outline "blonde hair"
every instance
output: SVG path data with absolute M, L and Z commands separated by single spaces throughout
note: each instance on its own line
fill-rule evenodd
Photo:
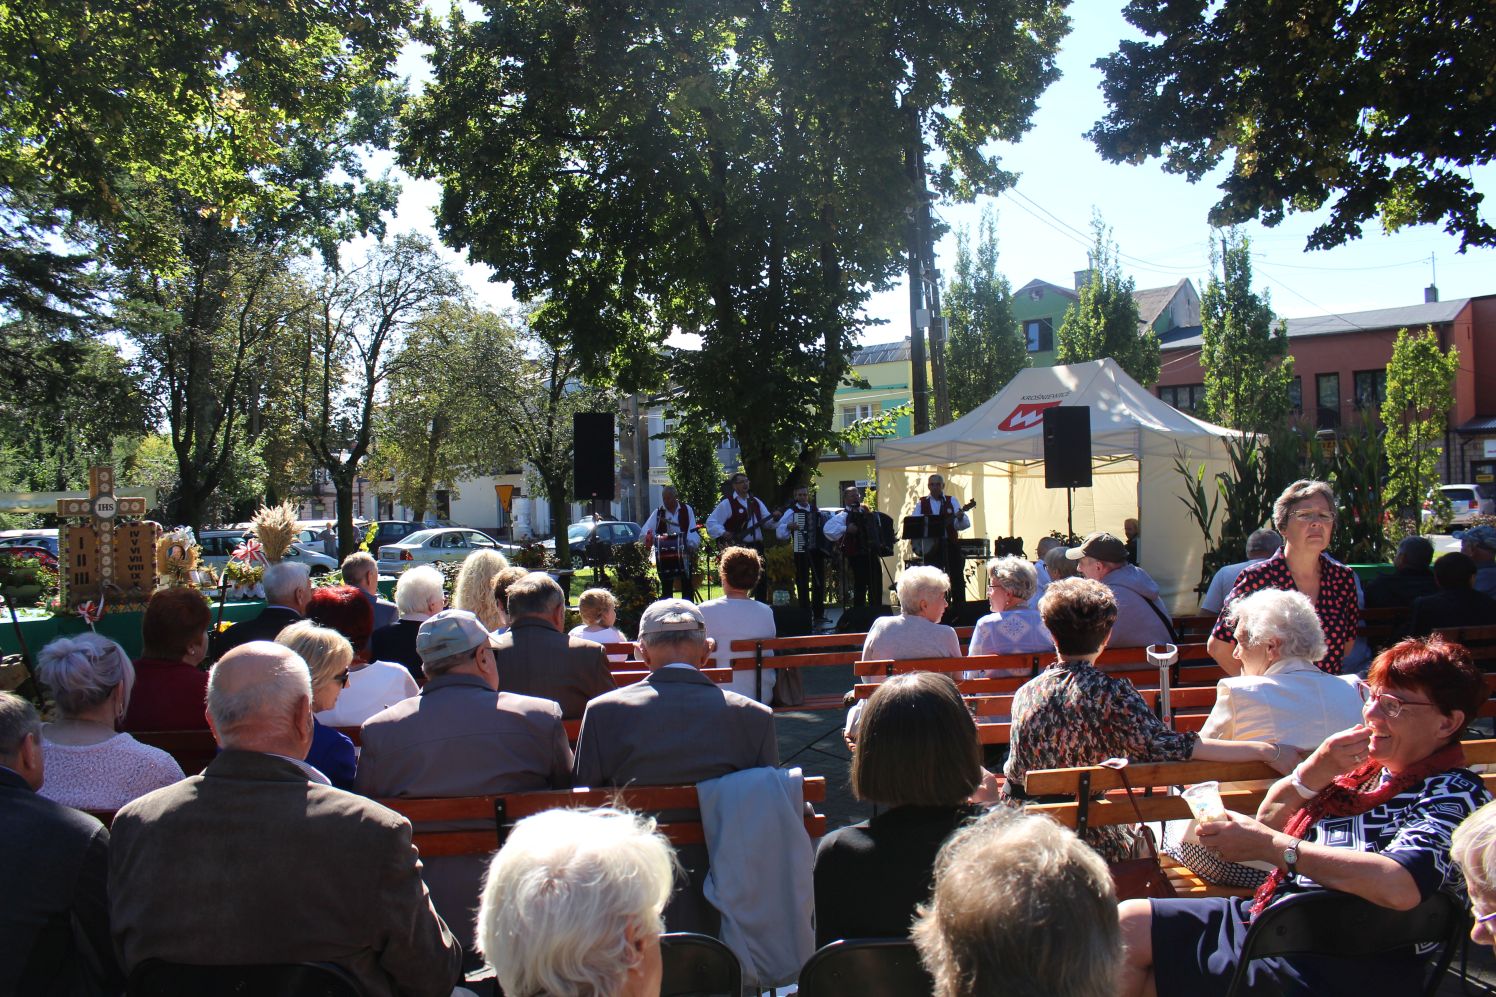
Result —
M 578 601 L 578 610 L 583 621 L 590 626 L 597 626 L 602 618 L 606 610 L 610 608 L 616 611 L 617 603 L 615 596 L 610 590 L 602 588 L 592 588 L 583 592 Z
M 318 625 L 308 620 L 302 620 L 283 628 L 276 639 L 277 643 L 294 651 L 306 662 L 314 690 L 335 680 L 340 673 L 352 664 L 354 654 L 352 645 L 338 630 Z
M 498 574 L 510 566 L 504 556 L 495 551 L 485 549 L 473 552 L 464 561 L 454 584 L 451 608 L 467 610 L 475 614 L 486 629 L 494 630 L 505 625 L 505 616 L 495 597 L 495 581 Z

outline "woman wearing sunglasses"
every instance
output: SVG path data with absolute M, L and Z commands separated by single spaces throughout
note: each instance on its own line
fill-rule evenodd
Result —
M 333 708 L 343 690 L 348 685 L 354 653 L 350 642 L 338 631 L 303 620 L 286 627 L 277 638 L 277 642 L 293 650 L 305 660 L 310 670 L 313 694 L 313 740 L 305 762 L 324 774 L 336 788 L 354 791 L 357 758 L 353 743 L 345 734 L 316 720 L 316 714 Z
M 1198 826 L 1199 841 L 1228 861 L 1271 862 L 1275 870 L 1254 897 L 1123 902 L 1120 912 L 1127 957 L 1119 994 L 1208 995 L 1226 992 L 1252 920 L 1269 905 L 1291 894 L 1317 890 L 1339 890 L 1392 909 L 1411 910 L 1438 890 L 1461 895 L 1464 883 L 1449 859 L 1451 836 L 1460 822 L 1490 798 L 1478 777 L 1465 768 L 1458 735 L 1486 697 L 1484 682 L 1464 647 L 1437 638 L 1407 640 L 1378 655 L 1362 688 L 1364 723 L 1332 736 L 1268 793 L 1255 818 L 1236 814 Z M 1247 985 L 1294 994 L 1412 993 L 1421 991 L 1427 960 L 1407 948 L 1356 961 L 1302 955 L 1253 961 Z
M 1496 802 L 1484 806 L 1460 825 L 1453 835 L 1451 856 L 1464 875 L 1468 888 L 1474 915 L 1470 936 L 1474 942 L 1491 947 L 1496 945 Z

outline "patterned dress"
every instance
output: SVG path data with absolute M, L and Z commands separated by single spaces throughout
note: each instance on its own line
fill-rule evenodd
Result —
M 1339 675 L 1346 642 L 1355 636 L 1360 618 L 1354 571 L 1322 552 L 1319 556 L 1320 586 L 1314 606 L 1325 637 L 1328 653 L 1315 665 L 1333 675 Z M 1250 564 L 1244 568 L 1226 599 L 1225 606 L 1211 635 L 1218 640 L 1234 644 L 1235 620 L 1229 609 L 1239 598 L 1267 588 L 1297 592 L 1284 550 L 1280 549 L 1271 558 Z
M 1013 698 L 1010 754 L 1005 766 L 1004 798 L 1023 804 L 1022 788 L 1027 771 L 1093 765 L 1116 756 L 1138 762 L 1187 761 L 1199 740 L 1195 732 L 1178 733 L 1163 725 L 1131 682 L 1111 677 L 1084 662 L 1058 662 L 1021 687 Z M 1133 848 L 1133 834 L 1127 826 L 1089 827 L 1083 838 L 1109 862 L 1126 859 Z

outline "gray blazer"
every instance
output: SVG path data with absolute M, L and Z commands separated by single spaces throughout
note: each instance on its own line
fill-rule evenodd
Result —
M 753 700 L 724 689 L 694 668 L 671 666 L 654 671 L 645 680 L 598 697 L 587 706 L 578 742 L 575 772 L 578 786 L 693 784 L 746 768 L 779 764 L 772 710 Z
M 461 949 L 432 908 L 411 839 L 411 826 L 403 817 L 363 797 L 309 781 L 296 763 L 276 755 L 230 750 L 220 753 L 201 774 L 141 797 L 120 810 L 112 827 L 109 884 L 110 912 L 115 943 L 126 973 L 150 957 L 175 962 L 237 964 L 308 961 L 334 961 L 356 978 L 363 993 L 375 997 L 398 994 L 446 997 L 460 980 Z
M 572 755 L 555 701 L 492 691 L 477 675 L 444 675 L 430 680 L 419 694 L 372 716 L 362 727 L 357 789 L 370 797 L 448 797 L 490 795 L 570 786 Z M 425 862 L 424 876 L 436 909 L 464 947 L 472 949 L 476 909 L 487 865 L 487 855 L 433 857 Z M 459 828 L 464 825 L 432 825 L 421 830 Z
M 572 719 L 581 717 L 589 701 L 616 688 L 601 644 L 567 635 L 556 630 L 546 621 L 525 617 L 515 622 L 509 631 L 496 639 L 494 652 L 501 691 L 553 700 L 560 704 L 563 718 Z

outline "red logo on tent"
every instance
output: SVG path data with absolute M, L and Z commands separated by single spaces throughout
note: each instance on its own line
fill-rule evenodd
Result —
M 1010 432 L 1025 430 L 1041 423 L 1043 410 L 1058 406 L 1062 403 L 1057 400 L 1048 402 L 1030 403 L 1020 403 L 997 427 L 999 431 Z

